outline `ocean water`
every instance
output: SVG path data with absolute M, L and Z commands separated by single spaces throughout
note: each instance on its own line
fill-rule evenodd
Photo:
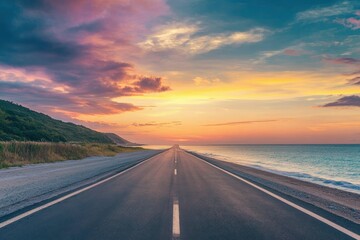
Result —
M 360 194 L 360 144 L 352 145 L 218 145 L 196 146 L 181 146 L 181 148 L 221 160 L 232 162 L 248 166 L 307 181 Z M 162 149 L 167 146 L 161 146 Z M 157 148 L 153 145 L 152 148 Z

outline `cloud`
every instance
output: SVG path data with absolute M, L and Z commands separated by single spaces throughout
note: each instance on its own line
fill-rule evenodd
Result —
M 347 21 L 350 25 L 352 29 L 359 29 L 360 27 L 360 19 L 350 18 L 348 18 Z
M 140 110 L 144 108 L 128 103 L 121 103 L 115 102 L 111 99 L 121 96 L 126 96 L 141 95 L 150 92 L 166 91 L 170 88 L 163 85 L 160 78 L 129 76 L 129 79 L 123 83 L 118 83 L 118 77 L 123 78 L 125 73 L 122 69 L 131 67 L 130 65 L 118 63 L 103 63 L 99 62 L 97 66 L 82 74 L 78 73 L 82 77 L 89 76 L 90 81 L 97 74 L 104 76 L 101 81 L 95 81 L 89 82 L 82 78 L 77 78 L 77 71 L 84 71 L 80 69 L 70 70 L 65 73 L 68 76 L 65 81 L 53 81 L 50 79 L 36 77 L 31 75 L 31 71 L 24 72 L 4 69 L 0 69 L 0 96 L 5 99 L 25 104 L 36 109 L 48 112 L 62 112 L 73 116 L 79 113 L 88 114 L 115 114 L 130 111 Z
M 355 30 L 360 29 L 360 19 L 353 17 L 348 18 L 336 19 L 335 22 L 339 23 L 344 26 L 351 29 Z M 356 11 L 355 14 L 358 18 L 360 15 L 360 11 Z
M 360 74 L 360 70 L 356 71 L 355 71 L 348 73 L 347 73 L 343 75 L 349 76 L 356 75 Z
M 135 87 L 136 86 L 138 87 L 136 89 L 140 92 L 161 92 L 170 90 L 170 87 L 162 85 L 162 79 L 159 77 L 140 77 L 139 80 L 134 83 Z
M 360 96 L 354 95 L 350 95 L 352 96 L 346 96 L 342 97 L 337 100 L 333 102 L 328 103 L 322 106 L 323 107 L 360 107 Z
M 219 83 L 222 81 L 218 78 L 209 78 L 195 77 L 193 80 L 193 82 L 198 86 L 203 85 L 207 85 Z
M 285 49 L 283 52 L 284 55 L 293 56 L 299 56 L 305 53 L 303 52 L 305 51 L 294 49 Z
M 355 77 L 351 79 L 348 80 L 349 83 L 355 85 L 360 85 L 360 76 L 356 76 L 358 77 Z
M 274 57 L 286 55 L 284 56 L 299 56 L 309 54 L 312 52 L 302 49 L 302 46 L 291 46 L 293 47 L 278 50 L 268 51 L 264 51 L 259 54 L 259 56 L 252 61 L 255 64 L 260 64 L 265 62 L 269 59 Z
M 85 47 L 80 45 L 75 42 L 66 40 L 63 41 L 55 37 L 54 35 L 47 31 L 47 22 L 39 16 L 31 15 L 27 12 L 27 9 L 21 7 L 21 0 L 19 5 L 14 0 L 13 4 L 11 1 L 2 1 L 0 4 L 0 16 L 1 14 L 0 27 L 2 36 L 0 40 L 0 62 L 13 66 L 36 66 L 46 64 L 51 64 L 65 62 L 77 57 L 84 53 Z
M 255 120 L 253 121 L 245 121 L 231 122 L 219 123 L 211 124 L 201 125 L 204 126 L 209 126 L 213 127 L 220 126 L 237 125 L 248 124 L 256 123 L 259 123 L 274 122 L 279 120 Z
M 227 45 L 231 45 L 249 43 L 253 43 L 262 41 L 268 31 L 262 28 L 256 28 L 243 32 L 234 32 L 226 34 L 209 34 L 207 35 L 201 34 L 201 29 L 198 25 L 194 25 L 182 23 L 173 23 L 157 28 L 153 34 L 149 35 L 145 41 L 139 43 L 139 46 L 147 51 L 154 52 L 158 52 L 170 50 L 175 50 L 187 54 L 199 54 L 209 52 Z
M 323 60 L 330 63 L 337 64 L 350 64 L 352 65 L 357 64 L 355 65 L 360 64 L 360 59 L 352 58 L 348 57 L 336 58 L 325 57 Z
M 296 16 L 296 21 L 301 22 L 315 22 L 324 21 L 328 19 L 329 18 L 341 15 L 347 14 L 353 12 L 354 8 L 350 2 L 346 1 L 339 3 L 327 7 L 311 9 L 297 13 Z
M 16 102 L 19 102 L 19 100 L 27 106 L 40 111 L 51 112 L 55 113 L 60 112 L 66 115 L 74 116 L 80 113 L 87 114 L 113 114 L 131 111 L 141 110 L 142 108 L 129 103 L 120 103 L 112 101 L 109 97 L 99 97 L 95 98 L 89 97 L 87 98 L 83 97 L 79 97 L 71 93 L 62 92 L 47 88 L 39 87 L 35 83 L 12 82 L 8 82 L 0 81 L 0 94 L 2 98 Z
M 164 0 L 105 1 L 91 0 L 87 1 L 79 0 L 65 0 L 60 2 L 45 0 L 36 0 L 32 1 L 19 0 L 15 1 L 1 1 L 0 6 L 0 27 L 1 31 L 0 46 L 0 80 L 2 97 L 31 105 L 42 104 L 50 109 L 59 109 L 70 112 L 95 113 L 109 114 L 142 109 L 131 104 L 118 103 L 111 100 L 122 96 L 142 95 L 151 92 L 157 92 L 169 90 L 169 86 L 164 86 L 160 77 L 146 77 L 137 72 L 136 67 L 131 63 L 121 60 L 121 56 L 137 48 L 133 43 L 139 32 L 145 31 L 145 23 L 167 14 L 168 8 Z
M 253 63 L 256 64 L 263 63 L 268 59 L 281 54 L 283 53 L 283 50 L 275 50 L 273 51 L 267 51 L 261 52 L 259 56 L 255 59 L 254 59 Z
M 358 19 L 351 17 L 352 18 L 343 19 L 339 19 L 335 21 L 337 22 L 348 28 L 355 30 L 359 29 L 360 27 L 360 19 Z
M 156 122 L 140 123 L 133 123 L 132 126 L 139 127 L 156 127 L 171 126 L 175 126 L 182 125 L 182 122 L 180 121 L 173 121 L 169 122 Z
M 351 68 L 359 69 L 360 67 L 360 59 L 347 57 L 343 58 L 331 58 L 327 57 L 323 59 L 323 61 L 334 64 L 347 65 L 353 67 Z M 353 78 L 348 80 L 349 83 L 355 85 L 359 85 L 360 83 L 360 76 L 355 76 L 360 74 L 360 71 L 358 70 L 343 75 L 350 76 L 354 76 Z
M 334 64 L 347 65 L 352 66 L 350 67 L 355 67 L 355 69 L 360 67 L 360 59 L 347 57 L 343 58 L 331 58 L 327 57 L 323 59 L 326 62 Z M 360 74 L 360 71 L 357 70 L 350 73 L 345 74 L 343 75 L 350 76 L 354 76 L 354 77 L 348 80 L 348 83 L 352 85 L 360 85 L 360 76 L 355 76 Z

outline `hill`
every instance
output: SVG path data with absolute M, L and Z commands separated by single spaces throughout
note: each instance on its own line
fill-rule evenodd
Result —
M 130 142 L 114 134 L 111 135 L 98 132 L 80 125 L 75 124 L 54 119 L 44 114 L 36 112 L 17 104 L 8 101 L 0 100 L 0 141 L 9 141 L 13 140 L 20 141 L 30 141 L 53 142 L 85 142 L 108 143 L 114 143 L 119 144 L 132 145 Z
M 104 133 L 107 137 L 111 139 L 115 144 L 125 146 L 141 146 L 142 144 L 133 143 L 113 133 Z

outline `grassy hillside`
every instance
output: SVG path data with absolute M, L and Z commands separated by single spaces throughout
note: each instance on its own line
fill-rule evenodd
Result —
M 68 143 L 22 142 L 13 142 L 0 142 L 0 168 L 3 168 L 22 165 L 32 163 L 42 163 L 73 159 L 80 159 L 91 156 L 113 156 L 119 153 L 124 152 L 137 151 L 143 148 L 134 148 L 123 147 L 112 144 L 86 143 Z
M 18 141 L 30 141 L 53 142 L 86 142 L 109 143 L 115 143 L 112 139 L 105 134 L 90 129 L 80 125 L 76 125 L 72 123 L 66 123 L 59 120 L 56 120 L 44 114 L 36 112 L 24 107 L 4 100 L 0 100 L 0 141 L 9 141 L 13 140 Z
M 112 133 L 101 133 L 80 125 L 60 121 L 52 118 L 44 114 L 36 112 L 24 107 L 4 100 L 0 100 L 0 168 L 15 166 L 19 166 L 31 163 L 42 163 L 73 159 L 80 159 L 91 156 L 112 156 L 122 152 L 136 151 L 143 148 L 130 148 L 117 145 L 132 146 L 136 144 L 134 144 Z
M 118 144 L 124 146 L 141 146 L 142 144 L 133 143 L 113 133 L 104 133 L 107 137 L 111 139 L 115 144 Z

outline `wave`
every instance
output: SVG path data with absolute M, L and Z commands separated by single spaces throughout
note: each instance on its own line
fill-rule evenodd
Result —
M 334 180 L 320 177 L 314 176 L 308 173 L 298 172 L 289 172 L 271 169 L 257 165 L 248 165 L 255 168 L 258 168 L 262 170 L 272 172 L 277 174 L 294 178 L 315 183 L 326 186 L 330 187 L 339 188 L 343 190 L 359 193 L 360 193 L 360 185 L 346 181 L 342 180 Z
M 348 181 L 342 180 L 334 180 L 323 177 L 315 176 L 308 173 L 301 172 L 297 171 L 285 171 L 271 168 L 248 161 L 240 161 L 238 160 L 234 161 L 235 158 L 222 155 L 212 153 L 208 153 L 193 151 L 194 152 L 201 154 L 208 157 L 225 161 L 229 162 L 233 162 L 255 168 L 265 171 L 271 172 L 276 174 L 294 178 L 301 180 L 310 182 L 325 186 L 339 189 L 351 192 L 360 193 L 360 184 L 356 184 Z M 256 163 L 261 163 L 260 161 Z

